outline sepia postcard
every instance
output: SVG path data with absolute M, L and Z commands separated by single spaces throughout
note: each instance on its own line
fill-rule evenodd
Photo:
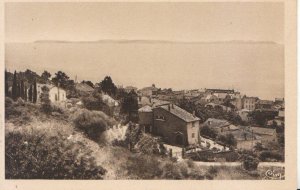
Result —
M 2 25 L 1 40 L 1 140 L 0 189 L 162 189 L 266 189 L 279 190 L 296 189 L 296 104 L 296 0 L 277 1 L 195 1 L 191 2 L 175 1 L 122 1 L 118 2 L 56 1 L 41 2 L 37 1 L 2 1 L 0 8 Z

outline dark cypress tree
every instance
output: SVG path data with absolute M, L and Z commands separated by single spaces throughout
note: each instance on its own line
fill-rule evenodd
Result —
M 20 91 L 21 93 L 20 86 L 21 86 L 19 81 L 18 83 L 17 81 L 17 87 L 16 94 L 16 98 L 17 100 L 20 96 Z
M 15 70 L 13 79 L 12 92 L 12 96 L 13 100 L 16 100 L 17 98 L 17 79 L 16 72 Z
M 37 84 L 35 79 L 33 87 L 33 103 L 36 103 L 37 101 Z
M 9 87 L 8 84 L 8 74 L 6 68 L 5 70 L 5 96 L 8 96 L 8 91 Z
M 24 93 L 25 95 L 24 90 L 24 82 L 25 81 L 21 80 L 20 91 L 20 96 L 24 101 L 25 98 L 25 96 Z
M 28 86 L 24 85 L 24 100 L 27 101 L 27 87 Z
M 29 102 L 33 102 L 33 92 L 32 94 L 33 90 L 33 87 L 32 86 L 34 85 L 30 84 L 28 96 L 29 96 Z

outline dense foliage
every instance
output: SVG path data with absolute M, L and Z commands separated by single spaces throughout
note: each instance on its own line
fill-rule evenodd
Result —
M 42 130 L 38 130 L 35 128 L 24 128 L 20 130 L 12 130 L 6 133 L 5 138 L 5 177 L 8 179 L 102 179 L 107 170 L 97 165 L 94 157 L 91 156 L 91 150 L 83 144 L 79 144 L 75 142 L 68 140 L 66 134 L 57 130 L 53 133 L 49 128 L 45 128 Z
M 248 155 L 244 157 L 243 164 L 244 169 L 248 170 L 249 171 L 256 170 L 258 166 L 259 162 L 258 159 L 250 155 Z
M 108 128 L 115 124 L 115 121 L 108 116 L 104 113 L 100 111 L 91 111 L 84 109 L 75 113 L 75 115 L 73 121 L 76 127 L 84 132 L 91 139 L 96 141 L 100 139 L 100 135 Z

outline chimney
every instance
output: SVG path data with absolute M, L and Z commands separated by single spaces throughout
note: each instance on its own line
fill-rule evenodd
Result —
M 168 111 L 170 111 L 170 104 L 168 104 Z
M 193 115 L 195 118 L 195 111 L 193 111 Z
M 151 104 L 152 100 L 151 97 L 149 97 L 149 101 Z

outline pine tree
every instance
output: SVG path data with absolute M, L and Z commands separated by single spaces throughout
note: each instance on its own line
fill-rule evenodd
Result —
M 35 79 L 33 87 L 33 103 L 36 103 L 37 101 L 37 84 Z
M 29 96 L 29 101 L 32 102 L 33 102 L 33 92 L 32 94 L 33 89 L 33 85 L 31 84 L 30 84 L 28 96 Z
M 15 70 L 13 79 L 12 92 L 12 96 L 13 100 L 16 100 L 17 98 L 17 79 L 16 72 Z

